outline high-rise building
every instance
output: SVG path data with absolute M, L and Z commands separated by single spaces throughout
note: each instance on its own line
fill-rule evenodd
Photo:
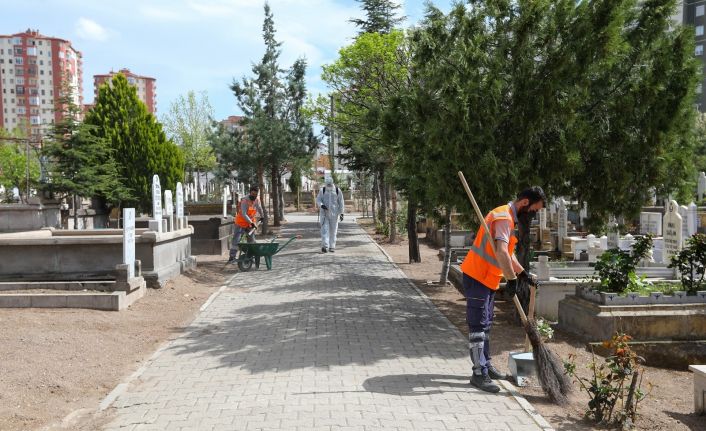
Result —
M 97 96 L 100 85 L 109 80 L 114 76 L 119 73 L 123 74 L 127 79 L 129 84 L 133 85 L 137 90 L 138 97 L 147 107 L 150 113 L 155 114 L 157 110 L 156 93 L 156 79 L 151 77 L 143 76 L 132 73 L 129 69 L 123 68 L 117 72 L 111 71 L 110 73 L 102 75 L 94 75 L 94 101 Z
M 24 32 L 11 35 L 0 35 L 0 126 L 8 130 L 22 128 L 33 136 L 39 136 L 46 133 L 52 124 L 60 120 L 62 115 L 58 102 L 62 94 L 62 85 L 69 85 L 73 102 L 78 106 L 82 106 L 82 66 L 81 53 L 73 47 L 70 41 L 40 34 L 38 30 L 28 30 Z
M 706 95 L 703 90 L 706 83 L 706 77 L 703 66 L 705 59 L 706 61 L 704 50 L 706 43 L 706 38 L 704 29 L 706 24 L 706 1 L 702 0 L 681 0 L 677 2 L 677 10 L 676 17 L 681 16 L 683 24 L 693 26 L 695 39 L 695 57 L 701 61 L 701 78 L 696 90 L 697 94 L 695 103 L 698 110 L 702 113 L 706 111 Z

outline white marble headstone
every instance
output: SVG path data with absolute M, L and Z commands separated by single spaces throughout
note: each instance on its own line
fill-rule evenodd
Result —
M 566 207 L 566 203 L 563 198 L 559 198 L 558 203 L 558 236 L 559 246 L 561 249 L 561 244 L 563 244 L 563 239 L 567 236 L 568 232 L 568 213 Z
M 160 181 L 158 175 L 154 175 L 152 183 L 152 193 L 153 215 L 153 220 L 161 220 L 162 216 L 162 198 Z
M 128 279 L 135 277 L 135 208 L 123 208 L 123 263 L 128 265 Z
M 229 194 L 229 186 L 225 184 L 223 191 L 223 207 L 222 205 L 223 218 L 225 218 L 228 216 L 228 212 L 227 205 Z
M 691 202 L 688 207 L 688 216 L 687 220 L 688 226 L 688 235 L 692 236 L 697 233 L 699 221 L 698 217 L 697 206 L 694 202 Z
M 538 211 L 539 223 L 540 229 L 547 229 L 547 208 L 543 208 Z
M 618 248 L 620 239 L 618 224 L 612 216 L 607 227 L 607 248 L 610 249 Z
M 701 202 L 704 198 L 705 193 L 706 195 L 706 173 L 704 172 L 700 172 L 697 185 L 697 193 L 699 202 Z
M 654 236 L 662 236 L 662 213 L 644 212 L 640 212 L 640 234 L 651 234 Z
M 160 181 L 158 175 L 154 175 L 152 183 L 152 220 L 150 220 L 149 225 L 150 229 L 157 232 L 163 232 L 162 223 L 162 198 Z
M 166 190 L 164 193 L 164 208 L 165 216 L 168 221 L 168 228 L 171 232 L 175 230 L 174 218 L 173 216 L 174 212 L 174 208 L 172 192 L 171 190 Z
M 663 263 L 670 263 L 671 257 L 676 254 L 681 250 L 682 240 L 682 225 L 683 221 L 681 216 L 679 213 L 679 206 L 675 200 L 671 200 L 667 206 L 667 211 L 663 219 L 663 230 L 664 244 Z
M 176 218 L 180 219 L 184 217 L 184 194 L 182 182 L 178 182 L 176 186 Z
M 682 241 L 686 241 L 689 237 L 688 214 L 688 207 L 684 205 L 680 205 L 679 208 L 679 213 L 682 218 Z

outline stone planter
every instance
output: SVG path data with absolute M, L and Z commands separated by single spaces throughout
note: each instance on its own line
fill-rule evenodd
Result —
M 586 299 L 572 294 L 559 302 L 559 327 L 591 341 L 602 341 L 610 338 L 618 331 L 631 335 L 634 341 L 691 341 L 706 340 L 706 302 L 696 303 L 667 303 L 635 305 L 600 304 L 596 298 Z
M 649 296 L 641 296 L 637 293 L 629 292 L 626 296 L 622 296 L 616 293 L 601 292 L 589 286 L 581 285 L 577 285 L 575 292 L 576 296 L 597 304 L 604 305 L 639 305 L 662 304 L 706 304 L 706 291 L 700 291 L 694 296 L 688 296 L 685 291 L 676 291 L 673 296 L 665 295 L 660 292 L 654 292 Z

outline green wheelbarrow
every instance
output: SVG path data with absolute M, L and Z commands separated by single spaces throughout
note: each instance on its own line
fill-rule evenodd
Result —
M 240 271 L 250 271 L 254 263 L 257 269 L 259 269 L 261 257 L 264 258 L 267 269 L 271 271 L 272 265 L 272 256 L 279 252 L 298 237 L 294 236 L 289 239 L 288 241 L 281 245 L 274 241 L 278 238 L 274 238 L 270 243 L 248 243 L 242 242 L 238 244 L 239 254 L 237 260 L 237 264 Z

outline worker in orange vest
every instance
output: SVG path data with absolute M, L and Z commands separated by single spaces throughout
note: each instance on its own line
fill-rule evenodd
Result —
M 490 346 L 490 329 L 493 321 L 495 292 L 499 289 L 501 278 L 506 278 L 506 288 L 509 295 L 516 294 L 518 279 L 523 279 L 533 286 L 537 284 L 536 277 L 524 269 L 516 259 L 514 252 L 517 241 L 515 229 L 519 214 L 528 212 L 533 213 L 544 207 L 546 200 L 545 194 L 541 187 L 536 186 L 524 190 L 518 194 L 516 200 L 491 210 L 485 218 L 498 253 L 496 257 L 491 241 L 481 225 L 469 252 L 460 267 L 463 273 L 463 283 L 466 299 L 467 323 L 469 327 L 469 349 L 473 373 L 470 384 L 484 391 L 494 393 L 501 389 L 491 380 L 505 378 L 491 363 Z
M 258 196 L 259 190 L 257 186 L 252 186 L 249 191 L 249 195 L 243 198 L 237 208 L 237 213 L 234 222 L 236 228 L 230 251 L 230 255 L 229 262 L 235 261 L 238 248 L 237 244 L 245 233 L 248 243 L 256 243 L 254 231 L 257 227 L 255 220 L 257 215 L 263 218 L 263 210 Z M 248 234 L 251 230 L 252 234 Z

